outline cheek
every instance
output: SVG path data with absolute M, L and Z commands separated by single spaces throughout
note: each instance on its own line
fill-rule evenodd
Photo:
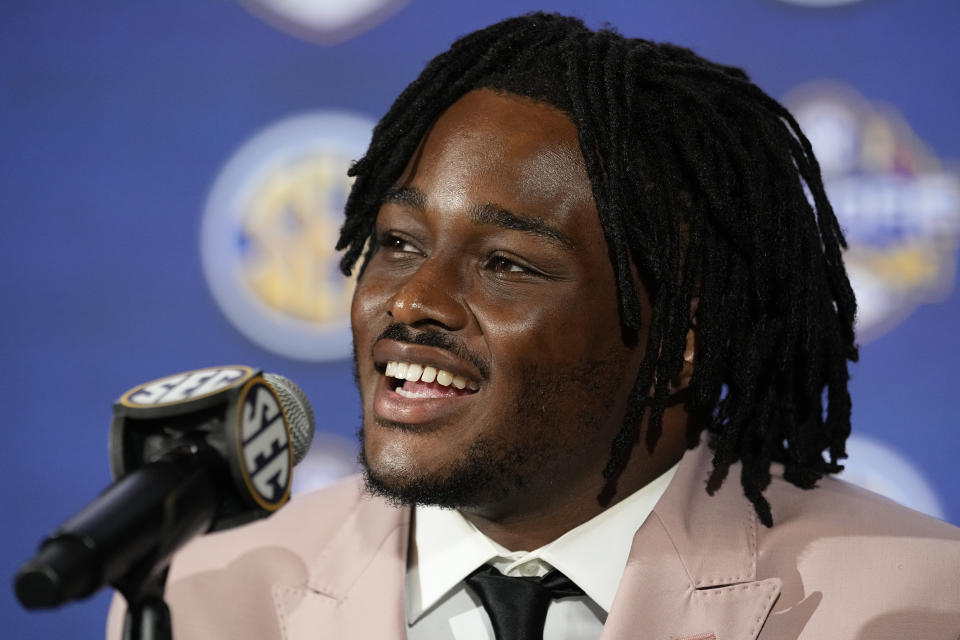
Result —
M 377 286 L 378 279 L 372 278 L 369 270 L 359 279 L 351 303 L 351 323 L 357 347 L 365 347 L 358 342 L 358 338 L 373 330 L 377 319 L 381 315 L 385 315 L 384 310 L 391 296 L 383 285 Z
M 361 278 L 356 287 L 351 305 L 351 326 L 356 370 L 356 380 L 359 388 L 365 416 L 371 412 L 375 385 L 378 379 L 373 363 L 372 356 L 373 343 L 381 331 L 385 328 L 385 324 L 379 317 L 382 313 L 385 297 Z
M 491 348 L 507 358 L 542 364 L 558 364 L 591 359 L 623 346 L 615 290 L 611 283 L 592 286 L 588 283 L 565 291 L 553 291 L 553 295 L 542 299 L 533 296 L 521 303 L 508 305 L 492 304 L 485 307 L 482 317 L 478 317 Z

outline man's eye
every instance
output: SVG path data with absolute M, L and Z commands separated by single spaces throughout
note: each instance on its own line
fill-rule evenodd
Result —
M 391 234 L 384 234 L 380 241 L 381 246 L 392 251 L 401 252 L 419 253 L 419 251 L 413 244 L 401 237 Z
M 533 271 L 503 256 L 497 255 L 489 257 L 485 268 L 497 273 L 533 273 Z

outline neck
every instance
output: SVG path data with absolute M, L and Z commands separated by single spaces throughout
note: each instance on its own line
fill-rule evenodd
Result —
M 464 517 L 485 535 L 511 551 L 530 551 L 546 545 L 626 498 L 645 486 L 668 470 L 680 460 L 686 448 L 682 429 L 669 430 L 665 423 L 663 435 L 652 452 L 640 444 L 635 445 L 626 468 L 617 480 L 612 492 L 602 477 L 602 469 L 597 469 L 590 481 L 571 484 L 553 484 L 520 501 L 477 508 L 465 508 L 460 510 Z M 607 501 L 601 501 L 601 494 Z

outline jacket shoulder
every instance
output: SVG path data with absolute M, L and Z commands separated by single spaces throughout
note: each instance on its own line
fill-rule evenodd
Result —
M 904 506 L 890 499 L 835 477 L 823 477 L 816 487 L 806 490 L 797 487 L 776 475 L 765 493 L 772 506 L 774 519 L 774 529 L 815 530 L 822 537 L 858 535 L 929 538 L 960 541 L 960 528 Z
M 212 569 L 228 564 L 240 556 L 262 547 L 285 548 L 301 556 L 309 556 L 314 551 L 322 548 L 343 524 L 345 519 L 359 507 L 362 502 L 376 499 L 364 494 L 362 478 L 351 476 L 329 486 L 306 494 L 293 497 L 290 502 L 268 517 L 234 528 L 207 534 L 194 539 L 177 553 L 171 568 L 170 581 L 175 580 L 184 574 Z
M 803 490 L 776 478 L 765 494 L 773 507 L 774 527 L 757 526 L 757 577 L 779 577 L 782 582 L 781 594 L 767 625 L 772 637 L 780 637 L 775 630 L 804 628 L 803 638 L 905 637 L 892 629 L 937 630 L 955 635 L 960 625 L 960 529 L 949 524 L 910 509 L 874 493 L 835 478 L 824 478 L 815 489 Z

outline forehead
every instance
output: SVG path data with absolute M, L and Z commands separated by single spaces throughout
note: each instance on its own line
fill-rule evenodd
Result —
M 429 206 L 447 210 L 490 203 L 536 217 L 547 215 L 560 221 L 575 215 L 589 214 L 598 223 L 591 187 L 580 151 L 576 126 L 563 112 L 547 104 L 519 96 L 481 89 L 466 94 L 445 111 L 430 129 L 399 181 L 399 186 L 413 186 L 425 194 Z

